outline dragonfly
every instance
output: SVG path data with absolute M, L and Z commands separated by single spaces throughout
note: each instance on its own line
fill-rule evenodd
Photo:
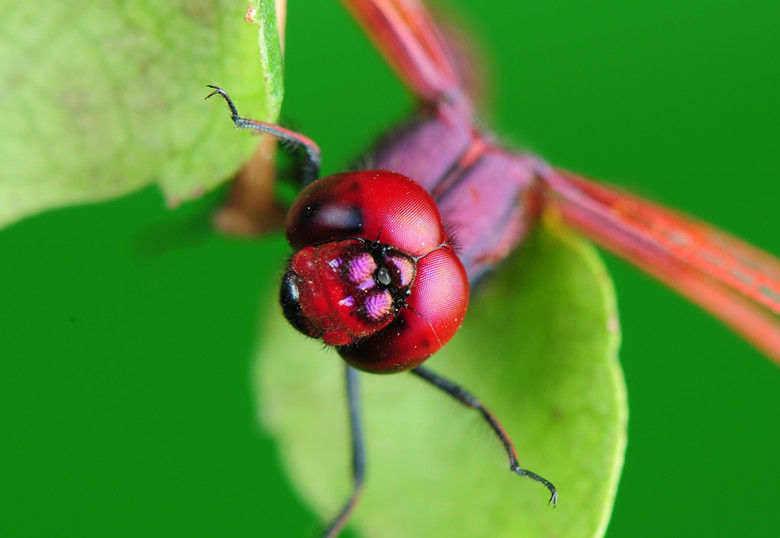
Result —
M 364 477 L 364 449 L 361 433 L 356 369 L 384 373 L 408 370 L 480 413 L 504 445 L 512 471 L 546 485 L 553 505 L 558 492 L 550 480 L 519 466 L 512 444 L 495 416 L 464 388 L 419 365 L 453 337 L 465 317 L 470 286 L 520 246 L 543 212 L 555 212 L 564 222 L 599 245 L 623 257 L 713 314 L 773 360 L 780 361 L 780 262 L 772 256 L 706 224 L 627 193 L 555 168 L 536 156 L 508 149 L 473 122 L 474 105 L 461 75 L 465 70 L 424 6 L 413 0 L 342 0 L 420 103 L 420 113 L 375 147 L 369 158 L 371 169 L 318 178 L 320 151 L 312 140 L 288 130 L 241 117 L 227 93 L 216 86 L 212 94 L 224 97 L 237 127 L 273 135 L 305 149 L 304 187 L 287 218 L 287 238 L 296 251 L 282 280 L 281 300 L 286 317 L 296 329 L 335 347 L 345 360 L 350 418 L 353 429 L 353 491 L 325 532 L 325 537 L 338 534 L 356 506 Z

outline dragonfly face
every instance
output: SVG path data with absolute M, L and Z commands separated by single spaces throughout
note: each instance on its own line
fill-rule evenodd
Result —
M 395 372 L 415 367 L 443 346 L 459 329 L 465 315 L 469 294 L 466 272 L 450 243 L 435 202 L 427 191 L 407 177 L 389 171 L 363 171 L 333 175 L 316 181 L 299 195 L 289 214 L 286 227 L 288 240 L 298 250 L 292 257 L 282 282 L 281 303 L 286 317 L 297 330 L 335 347 L 352 366 L 372 372 Z

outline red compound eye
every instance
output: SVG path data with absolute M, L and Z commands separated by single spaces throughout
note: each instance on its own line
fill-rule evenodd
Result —
M 287 217 L 286 228 L 287 239 L 293 248 L 299 249 L 309 245 L 346 238 L 360 238 L 389 245 L 418 258 L 447 241 L 437 206 L 427 191 L 414 181 L 402 175 L 387 171 L 361 171 L 333 175 L 318 180 L 302 191 L 294 203 Z
M 301 332 L 338 348 L 341 355 L 353 366 L 371 372 L 395 372 L 415 367 L 442 347 L 459 329 L 466 312 L 469 289 L 465 270 L 448 242 L 436 204 L 425 189 L 405 176 L 387 171 L 361 171 L 322 178 L 303 190 L 293 205 L 287 219 L 287 239 L 298 250 L 293 256 L 283 279 L 280 298 L 285 317 Z

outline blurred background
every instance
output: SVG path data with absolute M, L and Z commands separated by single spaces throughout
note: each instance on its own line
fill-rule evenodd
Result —
M 227 193 L 223 188 L 169 211 L 156 187 L 149 187 L 112 202 L 56 210 L 20 221 L 0 233 L 0 525 L 4 536 L 307 536 L 316 534 L 318 521 L 287 483 L 272 440 L 257 425 L 251 371 L 259 306 L 277 278 L 288 250 L 279 236 L 256 240 L 229 239 L 213 231 L 210 218 Z M 456 0 L 438 3 L 474 34 L 484 54 L 485 123 L 510 144 L 530 149 L 556 165 L 616 184 L 706 220 L 780 255 L 780 129 L 780 8 L 776 3 L 682 0 L 657 2 L 506 0 L 478 3 Z M 780 370 L 712 319 L 623 262 L 607 257 L 617 290 L 623 328 L 622 362 L 629 390 L 629 445 L 609 536 L 762 536 L 780 532 L 780 522 L 772 515 L 780 499 L 777 444 L 780 439 Z M 289 3 L 283 121 L 318 141 L 324 151 L 324 174 L 339 170 L 412 109 L 410 98 L 336 1 L 307 0 Z M 194 104 L 188 114 L 197 115 L 213 104 Z M 194 80 L 199 87 L 219 80 Z

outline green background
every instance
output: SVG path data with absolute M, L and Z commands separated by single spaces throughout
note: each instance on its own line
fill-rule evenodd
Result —
M 218 192 L 173 211 L 166 210 L 156 189 L 105 204 L 58 210 L 21 222 L 0 233 L 0 532 L 5 536 L 303 536 L 316 534 L 318 522 L 285 481 L 272 440 L 259 431 L 250 375 L 259 304 L 281 266 L 287 249 L 278 237 L 254 242 L 221 237 L 211 230 L 210 217 L 225 193 Z M 780 254 L 780 169 L 777 146 L 780 141 L 780 10 L 775 2 L 633 1 L 498 1 L 474 3 L 459 0 L 457 10 L 481 41 L 487 65 L 487 123 L 511 143 L 528 147 L 558 165 L 610 181 L 717 224 L 770 251 Z M 780 498 L 777 442 L 780 438 L 780 371 L 713 320 L 624 263 L 607 258 L 616 282 L 624 332 L 621 355 L 630 394 L 629 448 L 609 536 L 757 536 L 780 532 L 775 510 Z M 289 3 L 284 120 L 321 143 L 327 172 L 337 171 L 411 108 L 408 96 L 336 2 L 313 0 Z M 334 386 L 334 413 L 342 413 L 343 402 Z

